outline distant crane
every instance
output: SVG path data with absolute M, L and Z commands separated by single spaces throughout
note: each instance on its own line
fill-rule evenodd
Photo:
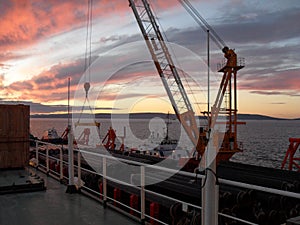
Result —
M 300 152 L 300 138 L 289 138 L 289 141 L 290 143 L 283 161 L 281 165 L 281 169 L 284 169 L 286 164 L 287 164 L 288 171 L 289 170 L 293 170 L 294 166 L 299 173 L 300 171 L 300 163 L 299 165 L 300 158 L 298 157 L 296 157 L 297 150 L 299 149 Z

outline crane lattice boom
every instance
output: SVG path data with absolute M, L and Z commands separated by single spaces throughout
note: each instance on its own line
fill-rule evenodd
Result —
M 156 68 L 162 81 L 177 117 L 184 128 L 187 134 L 198 152 L 197 159 L 204 154 L 208 140 L 210 131 L 215 125 L 219 114 L 227 118 L 225 135 L 223 131 L 216 135 L 223 135 L 223 141 L 218 152 L 217 161 L 223 160 L 227 160 L 236 152 L 240 151 L 237 141 L 237 99 L 236 95 L 237 91 L 236 81 L 237 75 L 237 71 L 244 67 L 244 61 L 238 60 L 234 51 L 226 46 L 224 42 L 190 3 L 188 0 L 178 0 L 204 30 L 212 33 L 211 38 L 222 51 L 227 59 L 227 63 L 218 70 L 223 73 L 223 76 L 217 96 L 211 111 L 207 112 L 209 120 L 209 126 L 207 130 L 198 129 L 193 109 L 183 85 L 180 77 L 184 75 L 183 71 L 175 67 L 170 53 L 162 35 L 153 13 L 147 0 L 128 0 L 132 9 L 151 55 Z M 226 108 L 220 108 L 225 96 Z
M 192 142 L 196 146 L 198 141 L 199 133 L 193 109 L 181 80 L 180 75 L 184 72 L 175 67 L 175 66 L 167 46 L 161 33 L 150 6 L 146 0 L 129 0 L 130 6 L 132 9 L 152 57 L 153 61 L 168 95 L 174 110 L 177 116 L 187 133 Z

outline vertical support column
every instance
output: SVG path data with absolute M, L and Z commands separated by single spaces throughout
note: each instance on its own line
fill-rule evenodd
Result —
M 234 69 L 234 75 L 233 73 L 234 79 L 234 138 L 235 136 L 234 144 L 236 150 L 238 148 L 237 135 L 237 71 L 238 70 Z
M 215 197 L 216 195 L 214 204 L 215 208 L 214 206 L 215 214 L 215 221 L 216 225 L 218 225 L 218 219 L 219 203 L 219 184 L 216 184 L 216 179 L 217 179 L 215 176 Z
M 74 184 L 74 159 L 73 142 L 73 137 L 71 127 L 69 124 L 68 127 L 69 131 L 68 136 L 68 171 L 69 175 L 68 186 L 66 192 L 69 193 L 76 193 L 77 191 L 77 190 Z
M 60 162 L 59 160 L 60 164 L 60 174 L 59 172 L 60 176 L 60 181 L 64 180 L 63 179 L 63 146 L 60 150 Z
M 39 154 L 38 150 L 39 152 L 38 145 L 38 141 L 36 141 L 36 147 L 35 145 L 36 153 L 36 169 L 39 165 Z
M 210 32 L 211 31 L 207 30 L 207 63 L 208 67 L 207 74 L 207 79 L 208 91 L 207 104 L 208 108 L 206 109 L 208 110 L 207 113 L 209 119 L 210 117 L 209 118 L 210 108 Z M 210 124 L 210 121 L 209 122 Z
M 145 220 L 145 167 L 143 166 L 141 166 L 141 223 L 144 224 Z
M 81 178 L 81 153 L 79 149 L 78 148 L 77 155 L 77 168 L 78 172 L 77 170 L 78 184 L 78 188 L 80 189 L 82 185 Z
M 205 206 L 206 198 L 204 189 L 206 181 L 205 179 L 206 179 L 205 177 L 201 179 L 201 187 L 203 187 L 203 189 L 201 191 L 201 208 L 202 206 L 201 213 L 201 224 L 205 225 L 203 224 L 205 224 L 205 212 L 206 214 L 205 209 L 206 211 Z M 202 159 L 200 163 L 201 167 L 204 168 L 204 166 L 205 165 L 201 165 L 201 163 L 203 164 L 202 161 Z M 200 170 L 200 165 L 199 167 Z
M 215 170 L 216 172 L 216 146 L 214 146 L 214 141 L 213 139 L 214 135 L 212 132 L 212 137 L 208 144 L 207 148 L 205 152 L 206 174 L 206 182 L 203 189 L 202 190 L 202 224 L 217 225 L 218 221 L 218 189 L 216 185 Z
M 107 160 L 104 156 L 103 161 L 103 207 L 106 208 L 107 204 L 107 178 L 106 180 L 107 172 L 107 165 L 106 160 Z
M 49 171 L 49 153 L 48 144 L 46 147 L 46 172 L 48 175 Z
M 229 80 L 228 87 L 229 97 L 228 96 L 229 103 L 229 132 L 230 136 L 228 137 L 229 139 L 230 144 L 229 146 L 230 150 L 233 150 L 233 146 L 231 146 L 231 135 L 233 131 L 232 128 L 233 123 L 232 118 L 233 120 L 232 115 L 233 111 L 232 106 L 232 72 L 231 72 L 227 75 L 229 75 Z

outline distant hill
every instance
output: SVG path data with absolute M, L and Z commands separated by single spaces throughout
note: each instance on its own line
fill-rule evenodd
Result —
M 167 114 L 161 113 L 131 113 L 129 116 L 130 118 L 135 119 L 150 119 L 156 117 L 167 118 Z M 128 114 L 114 114 L 112 115 L 108 113 L 98 113 L 100 114 L 95 114 L 95 117 L 99 119 L 121 118 L 126 118 L 128 117 Z M 31 115 L 31 118 L 68 118 L 68 115 L 66 114 L 35 114 Z M 74 116 L 79 117 L 83 118 L 88 117 L 84 113 L 80 115 L 76 115 Z M 173 114 L 171 114 L 170 117 L 172 118 L 174 117 L 175 118 L 177 117 Z
M 238 120 L 288 120 L 290 119 L 278 118 L 262 115 L 256 114 L 238 114 Z
M 238 114 L 238 120 L 288 120 L 290 119 L 278 118 L 256 114 Z M 155 117 L 166 118 L 167 118 L 167 114 L 161 113 L 131 113 L 129 117 L 129 118 L 134 119 L 150 119 Z M 32 117 L 30 118 L 66 118 L 69 116 L 66 114 L 35 114 L 30 116 Z M 99 113 L 101 114 L 97 114 L 94 116 L 98 119 L 109 119 L 112 117 L 111 114 L 107 113 Z M 113 114 L 113 118 L 126 118 L 129 116 L 126 114 Z M 170 119 L 174 119 L 176 118 L 176 114 L 170 114 Z M 82 114 L 82 118 L 86 117 L 84 116 L 86 115 Z M 200 119 L 205 117 L 199 116 Z M 296 120 L 300 120 L 300 118 L 296 118 L 298 119 L 293 119 Z

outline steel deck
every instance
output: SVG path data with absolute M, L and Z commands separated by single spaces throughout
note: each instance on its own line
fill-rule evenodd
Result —
M 131 224 L 138 224 L 138 223 L 109 208 L 104 209 L 103 206 L 94 200 L 81 194 L 67 194 L 65 185 L 61 184 L 52 178 L 34 170 L 37 175 L 44 179 L 47 189 L 44 191 L 38 191 L 22 193 L 4 194 L 0 195 L 0 225 L 21 225 L 25 224 L 32 225 L 38 224 L 49 225 L 68 225 L 70 224 L 75 225 L 110 224 L 108 225 Z M 12 176 L 1 177 L 0 181 L 9 181 L 14 175 L 16 171 L 12 171 Z M 10 173 L 6 170 L 6 174 Z

